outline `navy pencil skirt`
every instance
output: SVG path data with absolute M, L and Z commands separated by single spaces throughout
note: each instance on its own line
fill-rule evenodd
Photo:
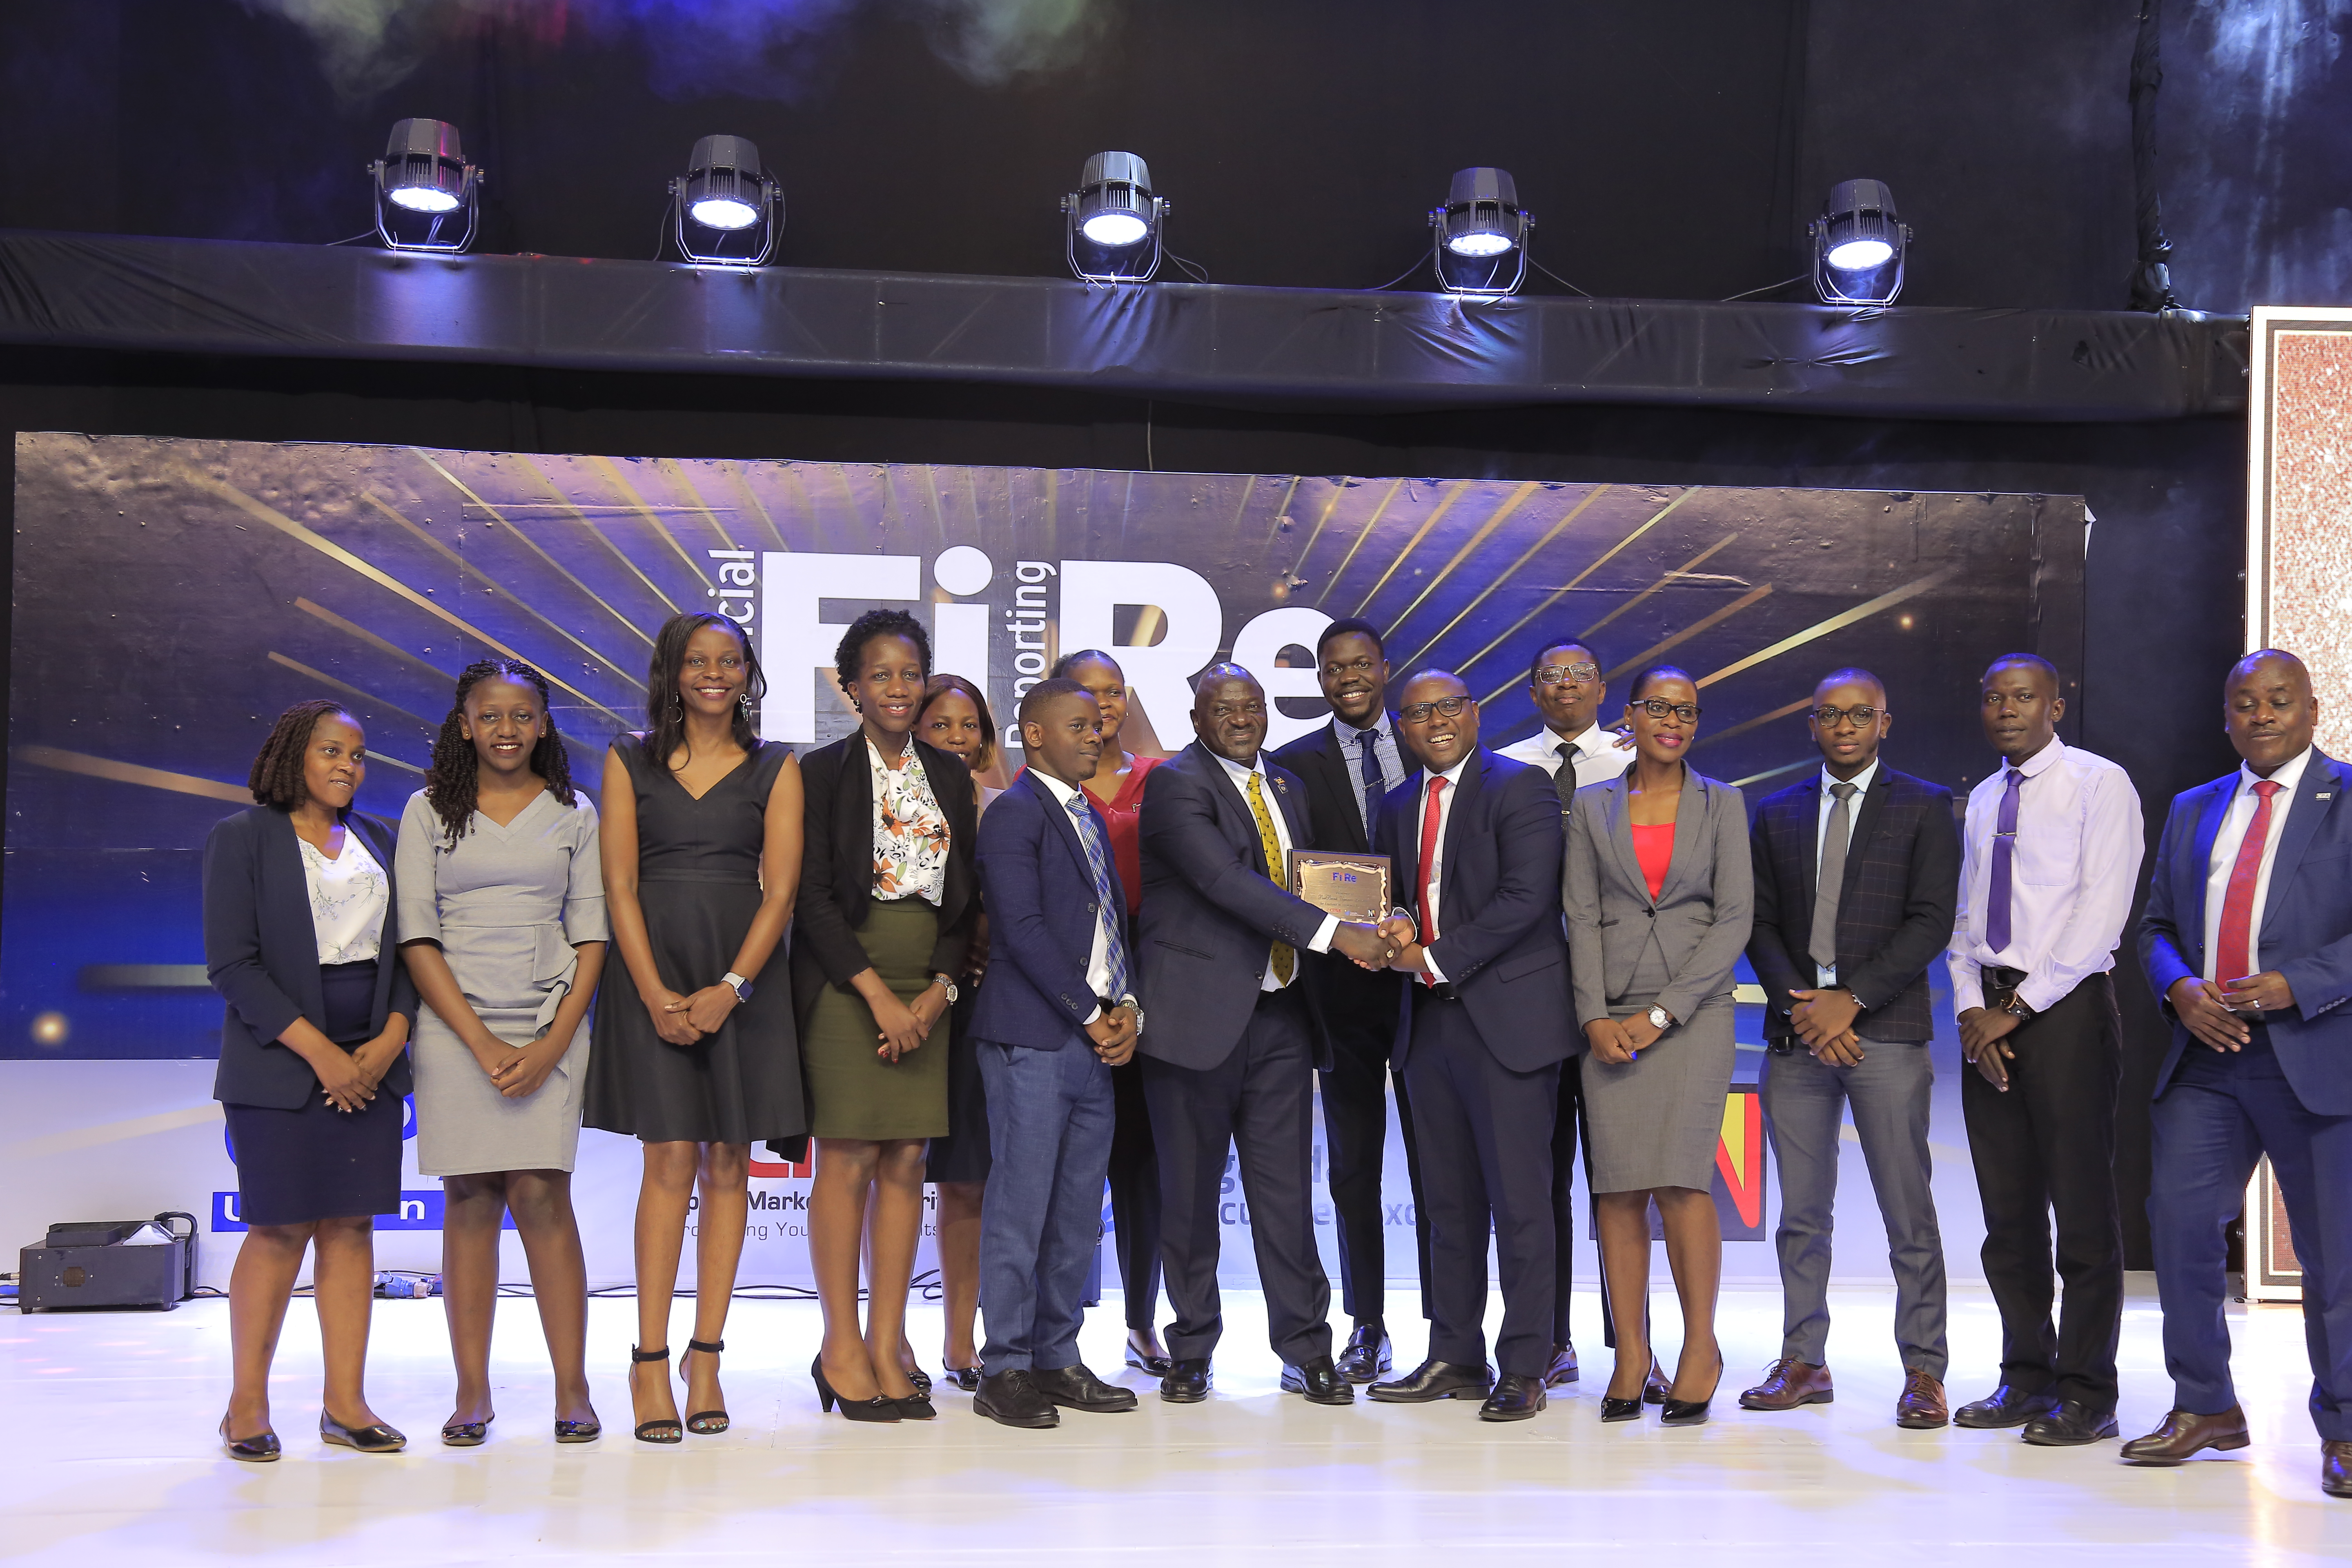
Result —
M 240 1220 L 248 1225 L 294 1225 L 342 1216 L 398 1213 L 404 1107 L 403 1097 L 380 1092 L 359 1111 L 346 1113 L 334 1108 L 320 1091 L 312 1093 L 299 1110 L 225 1103 L 223 1108 L 238 1175 Z M 322 1031 L 340 1045 L 355 1046 L 368 1038 L 378 965 L 372 960 L 320 968 L 326 1016 Z

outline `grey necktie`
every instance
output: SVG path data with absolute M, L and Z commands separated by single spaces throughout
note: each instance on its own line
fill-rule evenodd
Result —
M 1809 944 L 1809 955 L 1822 968 L 1834 968 L 1837 961 L 1836 927 L 1850 834 L 1850 801 L 1858 790 L 1853 783 L 1836 783 L 1830 789 L 1836 801 L 1831 811 L 1820 855 L 1820 868 Z
M 1560 760 L 1559 765 L 1552 776 L 1559 808 L 1564 816 L 1570 812 L 1573 795 L 1577 787 L 1575 766 L 1577 752 L 1573 742 L 1560 742 L 1554 749 Z

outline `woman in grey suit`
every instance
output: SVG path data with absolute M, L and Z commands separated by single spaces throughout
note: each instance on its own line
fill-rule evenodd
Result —
M 1577 1017 L 1591 1048 L 1583 1070 L 1599 1245 L 1617 1334 L 1615 1371 L 1603 1402 L 1603 1421 L 1631 1420 L 1640 1414 L 1644 1376 L 1652 1363 L 1646 1309 L 1650 1203 L 1659 1207 L 1686 1333 L 1663 1420 L 1678 1426 L 1703 1423 L 1723 1365 L 1713 1326 L 1721 1261 L 1719 1227 L 1709 1187 L 1734 1055 L 1732 974 L 1751 930 L 1752 869 L 1744 803 L 1738 789 L 1700 775 L 1682 760 L 1697 731 L 1696 686 L 1683 669 L 1659 666 L 1635 680 L 1625 711 L 1636 743 L 1637 760 L 1622 778 L 1580 790 L 1570 819 L 1565 889 Z

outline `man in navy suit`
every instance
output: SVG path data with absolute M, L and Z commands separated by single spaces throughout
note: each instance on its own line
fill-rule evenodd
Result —
M 1262 686 L 1243 668 L 1222 663 L 1198 678 L 1192 719 L 1197 740 L 1150 775 L 1140 813 L 1140 850 L 1145 889 L 1139 925 L 1139 963 L 1152 1025 L 1139 1043 L 1144 1088 L 1161 1168 L 1163 1275 L 1176 1318 L 1166 1341 L 1175 1366 L 1160 1385 L 1163 1399 L 1181 1404 L 1205 1399 L 1222 1323 L 1216 1278 L 1227 1150 L 1236 1148 L 1246 1213 L 1284 1389 L 1324 1405 L 1352 1404 L 1353 1388 L 1336 1370 L 1330 1352 L 1329 1287 L 1315 1242 L 1311 1183 L 1311 1076 L 1317 1058 L 1300 952 L 1334 952 L 1368 966 L 1385 963 L 1394 951 L 1373 925 L 1340 922 L 1290 892 L 1289 851 L 1311 841 L 1301 781 L 1262 756 L 1268 711 Z
M 1106 826 L 1083 787 L 1101 755 L 1100 716 L 1094 698 L 1071 679 L 1045 679 L 1025 693 L 1018 714 L 1028 766 L 983 816 L 977 841 L 979 871 L 999 954 L 976 1003 L 972 1029 L 986 1096 L 992 1162 L 983 1199 L 980 1299 L 988 1333 L 974 1411 L 1010 1426 L 1053 1427 L 1060 1406 L 1096 1412 L 1134 1410 L 1135 1394 L 1100 1382 L 1076 1354 L 1085 1283 L 1097 1241 L 1115 1115 L 1110 1070 L 1130 1058 L 1141 1023 L 1124 929 L 1124 899 Z
M 1409 1376 L 1371 1386 L 1370 1397 L 1389 1404 L 1482 1396 L 1482 1420 L 1526 1420 L 1543 1409 L 1553 1352 L 1556 1276 L 1551 1152 L 1561 1064 L 1583 1045 L 1573 1028 L 1566 942 L 1559 916 L 1564 854 L 1558 799 L 1548 773 L 1478 746 L 1478 705 L 1456 675 L 1433 669 L 1412 677 L 1400 691 L 1399 730 L 1421 771 L 1386 798 L 1375 832 L 1378 849 L 1391 858 L 1398 900 L 1412 913 L 1383 927 L 1402 947 L 1393 965 L 1407 973 L 1407 1019 L 1392 1051 L 1414 1105 L 1432 1232 L 1429 1287 L 1432 1325 L 1427 1359 Z M 1494 1236 L 1505 1309 L 1495 1349 L 1499 1378 L 1488 1369 L 1484 1325 L 1488 1233 Z
M 2224 689 L 2227 732 L 2243 762 L 2237 773 L 2177 796 L 2162 835 L 2138 941 L 2143 965 L 2175 1027 L 2156 1082 L 2150 1220 L 2174 1407 L 2158 1428 L 2121 1449 L 2126 1462 L 2171 1466 L 2205 1448 L 2239 1449 L 2250 1441 L 2230 1374 L 2224 1309 L 2224 1226 L 2235 1215 L 2259 1157 L 2268 1154 L 2284 1200 L 2303 1279 L 2303 1310 L 2314 1382 L 2309 1405 L 2322 1442 L 2322 1490 L 2352 1498 L 2352 770 L 2313 744 L 2318 709 L 2305 666 L 2292 654 L 2263 649 L 2234 665 Z

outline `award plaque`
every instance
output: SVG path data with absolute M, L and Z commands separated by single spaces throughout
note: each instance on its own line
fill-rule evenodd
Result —
M 1387 856 L 1294 850 L 1291 856 L 1292 891 L 1310 904 L 1346 921 L 1376 924 L 1391 912 L 1391 867 Z

